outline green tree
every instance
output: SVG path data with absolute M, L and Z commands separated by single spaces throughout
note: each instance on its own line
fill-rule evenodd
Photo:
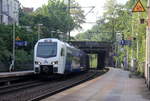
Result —
M 70 15 L 68 12 L 68 5 L 64 4 L 64 2 L 60 0 L 49 0 L 48 5 L 44 5 L 40 8 L 39 8 L 34 12 L 35 18 L 35 24 L 40 23 L 44 24 L 43 25 L 43 30 L 42 30 L 46 37 L 54 35 L 50 32 L 55 31 L 59 30 L 59 31 L 63 32 L 64 36 L 66 36 L 67 32 L 73 30 L 75 28 L 81 28 L 80 24 L 84 23 L 85 17 L 84 19 L 83 11 L 82 11 L 80 6 L 79 5 L 79 4 L 74 1 L 71 2 L 71 6 L 75 8 L 75 9 L 70 8 Z M 57 37 L 58 37 L 58 32 L 54 33 L 57 34 L 57 35 L 54 36 Z
M 147 12 L 139 13 L 132 13 L 131 10 L 137 1 L 133 0 L 128 1 L 125 5 L 117 4 L 116 1 L 112 0 L 107 0 L 106 4 L 105 5 L 105 11 L 102 17 L 97 21 L 97 25 L 96 25 L 89 30 L 84 33 L 80 33 L 75 37 L 80 39 L 78 40 L 83 40 L 85 39 L 99 41 L 110 41 L 113 39 L 114 41 L 112 42 L 116 42 L 115 40 L 117 33 L 120 33 L 123 37 L 124 35 L 124 40 L 129 40 L 129 38 L 132 42 L 132 44 L 133 45 L 121 47 L 123 46 L 117 46 L 124 48 L 124 51 L 120 51 L 120 49 L 119 47 L 117 53 L 118 51 L 119 57 L 118 55 L 115 59 L 121 62 L 123 61 L 124 56 L 126 56 L 126 54 L 127 50 L 129 54 L 128 59 L 129 65 L 130 63 L 132 58 L 136 58 L 137 62 L 137 72 L 143 73 L 143 66 L 142 66 L 145 60 L 145 46 L 146 28 L 146 24 L 140 24 L 140 18 L 142 18 L 146 19 L 147 14 L 145 13 Z M 145 8 L 146 8 L 147 0 L 143 0 L 141 1 Z M 137 41 L 139 46 L 138 51 L 138 56 L 137 53 Z M 90 32 L 97 32 L 96 34 L 92 33 L 90 35 Z M 110 32 L 108 33 L 103 33 L 105 32 Z M 137 39 L 135 40 L 132 39 Z

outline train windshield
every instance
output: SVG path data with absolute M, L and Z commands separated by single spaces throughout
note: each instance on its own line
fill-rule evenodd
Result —
M 57 54 L 57 43 L 55 42 L 39 42 L 37 48 L 37 57 L 47 58 L 51 57 L 55 57 Z

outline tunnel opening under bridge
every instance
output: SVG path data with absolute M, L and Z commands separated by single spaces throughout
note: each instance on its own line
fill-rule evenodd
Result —
M 104 51 L 102 52 L 94 53 L 90 53 L 89 56 L 89 66 L 90 68 L 103 69 L 105 67 L 106 61 L 106 52 Z
M 97 64 L 94 64 L 97 69 L 102 69 L 107 66 L 111 67 L 112 65 L 110 64 L 113 64 L 113 60 L 112 55 L 113 57 L 112 53 L 113 55 L 113 48 L 114 46 L 112 42 L 105 42 L 89 41 L 70 41 L 69 43 L 75 47 L 80 49 L 84 51 L 85 53 L 89 54 L 89 57 L 93 56 L 94 58 L 94 54 L 96 59 L 92 60 L 91 60 L 92 58 L 87 59 L 89 60 L 89 66 L 89 67 L 93 67 L 94 66 L 90 66 L 92 63 L 90 61 L 93 61 Z

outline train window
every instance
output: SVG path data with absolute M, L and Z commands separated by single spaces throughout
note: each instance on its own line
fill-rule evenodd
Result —
M 65 53 L 63 47 L 61 50 L 61 56 L 65 56 Z
M 37 47 L 37 57 L 41 57 L 45 58 L 54 57 L 57 55 L 57 43 L 55 42 L 50 42 L 52 43 L 46 42 L 40 42 Z

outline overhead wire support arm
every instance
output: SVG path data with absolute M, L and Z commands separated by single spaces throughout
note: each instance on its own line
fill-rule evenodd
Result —
M 95 8 L 95 6 L 91 6 L 79 7 L 73 6 L 69 8 Z
M 92 12 L 95 7 L 96 6 L 91 6 L 91 7 L 90 11 L 85 14 L 86 17 L 89 13 L 91 13 Z
M 82 7 L 77 7 L 73 6 L 75 7 L 70 7 L 70 9 L 73 8 L 71 9 L 75 8 L 73 9 L 78 8 L 76 9 L 83 8 L 92 8 L 84 15 L 86 16 L 90 13 L 92 12 L 95 7 L 96 6 L 92 6 Z
M 76 6 L 72 7 L 71 6 L 71 0 L 68 0 L 68 8 L 67 6 L 68 13 L 68 17 L 71 13 L 70 14 L 70 9 L 71 9 L 75 8 L 73 9 L 78 8 L 76 9 L 81 8 L 91 8 L 90 11 L 89 11 L 84 15 L 86 16 L 90 13 L 92 12 L 95 7 L 96 6 L 92 6 L 82 7 L 74 7 Z M 70 21 L 68 24 L 68 41 L 70 41 Z

